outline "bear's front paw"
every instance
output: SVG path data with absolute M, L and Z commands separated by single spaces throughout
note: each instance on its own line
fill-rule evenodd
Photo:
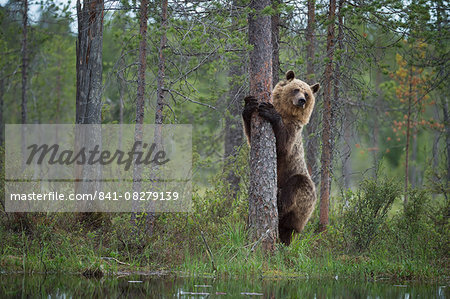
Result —
M 256 103 L 258 102 L 256 98 L 254 96 L 250 95 L 246 97 L 245 96 L 244 101 L 246 105 L 252 103 Z
M 257 110 L 258 106 L 258 102 L 256 98 L 252 96 L 246 96 L 248 97 L 244 98 L 245 106 L 244 104 L 243 116 L 246 117 L 251 117 L 251 114 Z
M 269 121 L 275 121 L 281 118 L 280 117 L 279 115 L 272 104 L 271 103 L 263 102 L 264 103 L 260 103 L 258 107 L 258 112 L 260 116 Z

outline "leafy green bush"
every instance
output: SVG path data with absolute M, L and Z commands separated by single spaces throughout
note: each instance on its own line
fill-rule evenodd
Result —
M 385 222 L 387 214 L 396 198 L 400 197 L 400 190 L 399 185 L 388 179 L 377 179 L 371 180 L 367 179 L 362 181 L 356 194 L 350 192 L 347 203 L 344 207 L 343 217 L 344 235 L 349 245 L 351 250 L 362 252 L 366 250 L 379 232 L 380 226 Z
M 396 256 L 400 251 L 403 258 L 411 258 L 425 260 L 436 259 L 440 256 L 445 256 L 445 252 L 448 252 L 448 246 L 447 241 L 449 237 L 448 224 L 448 219 L 444 216 L 449 207 L 447 202 L 447 208 L 443 205 L 438 205 L 439 201 L 432 202 L 428 190 L 412 189 L 408 191 L 408 200 L 386 226 L 384 239 L 380 239 L 380 245 L 390 251 L 391 256 Z

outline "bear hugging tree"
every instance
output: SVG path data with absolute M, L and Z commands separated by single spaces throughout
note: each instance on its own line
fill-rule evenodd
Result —
M 279 217 L 279 238 L 285 244 L 289 246 L 292 234 L 301 232 L 310 218 L 315 206 L 316 200 L 315 186 L 308 172 L 304 156 L 304 151 L 302 139 L 302 128 L 308 123 L 315 104 L 315 99 L 314 95 L 320 88 L 319 82 L 311 86 L 300 80 L 296 79 L 293 71 L 287 71 L 285 80 L 280 81 L 275 87 L 272 94 L 273 103 L 258 103 L 257 99 L 251 96 L 245 98 L 245 104 L 243 112 L 244 130 L 250 145 L 251 115 L 256 112 L 271 124 L 276 138 L 277 166 L 277 185 L 278 189 L 277 202 Z

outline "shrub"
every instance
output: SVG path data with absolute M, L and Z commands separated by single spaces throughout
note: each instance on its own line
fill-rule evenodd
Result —
M 356 194 L 349 193 L 348 202 L 344 208 L 343 218 L 344 234 L 350 246 L 350 250 L 355 250 L 361 252 L 367 249 L 374 238 L 378 234 L 380 226 L 385 222 L 387 214 L 396 198 L 400 197 L 400 190 L 399 185 L 390 180 L 385 179 L 377 180 L 379 179 L 371 180 L 367 179 L 362 181 Z
M 392 249 L 392 255 L 396 255 L 401 250 L 402 256 L 406 257 L 427 259 L 433 259 L 437 257 L 441 254 L 445 257 L 445 252 L 448 252 L 448 230 L 444 229 L 446 225 L 448 226 L 448 218 L 445 222 L 445 216 L 442 217 L 445 210 L 444 206 L 437 206 L 437 202 L 432 202 L 429 194 L 426 190 L 412 189 L 408 191 L 408 201 L 398 212 L 392 219 L 386 229 L 386 236 L 382 242 L 385 248 Z

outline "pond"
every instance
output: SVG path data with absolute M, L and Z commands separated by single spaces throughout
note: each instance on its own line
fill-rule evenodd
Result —
M 450 298 L 449 288 L 442 284 L 432 284 L 428 285 L 411 283 L 398 285 L 390 282 L 381 282 L 375 283 L 344 280 L 295 279 L 267 280 L 263 279 L 249 280 L 243 280 L 231 279 L 221 280 L 209 278 L 183 278 L 167 276 L 156 276 L 134 275 L 114 277 L 109 276 L 98 279 L 88 279 L 80 275 L 38 275 L 0 274 L 0 298 L 120 298 Z

